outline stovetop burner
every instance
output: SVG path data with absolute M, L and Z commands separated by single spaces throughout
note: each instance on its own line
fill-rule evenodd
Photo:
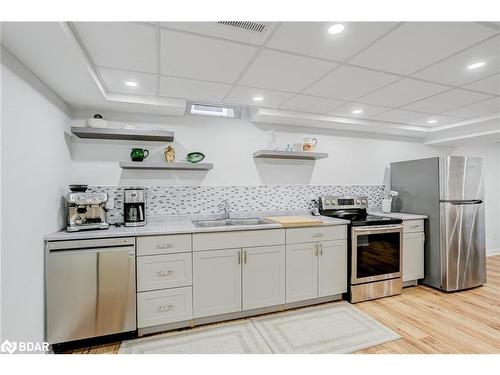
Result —
M 368 214 L 367 211 L 368 204 L 367 197 L 320 197 L 319 206 L 319 211 L 321 215 L 326 216 L 349 220 L 352 226 L 384 225 L 397 224 L 403 223 L 401 219 L 387 217 Z

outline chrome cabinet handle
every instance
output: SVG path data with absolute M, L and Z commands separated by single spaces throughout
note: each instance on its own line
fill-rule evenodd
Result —
M 323 234 L 321 233 L 317 233 L 312 236 L 314 238 L 318 238 L 323 236 Z
M 318 256 L 318 246 L 320 245 L 316 244 L 315 245 L 315 256 Z
M 241 264 L 241 252 L 238 252 L 238 264 Z
M 171 304 L 167 305 L 162 305 L 158 307 L 158 311 L 161 312 L 172 310 L 171 309 L 175 306 Z
M 244 259 L 243 257 L 244 260 L 243 261 L 245 265 L 247 262 L 247 251 L 245 250 L 243 250 L 243 255 Z
M 418 223 L 417 225 L 411 225 L 410 227 L 411 229 L 415 229 L 419 227 Z
M 162 249 L 166 249 L 171 248 L 175 245 L 172 243 L 159 243 L 158 246 L 158 248 Z
M 174 271 L 170 269 L 166 271 L 159 271 L 155 274 L 159 277 L 165 277 L 170 275 L 174 273 Z
M 319 244 L 320 252 L 320 256 L 323 256 L 323 249 L 322 244 Z

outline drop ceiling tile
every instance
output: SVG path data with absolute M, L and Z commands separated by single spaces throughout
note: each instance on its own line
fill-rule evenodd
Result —
M 156 95 L 156 84 L 157 80 L 156 76 L 152 74 L 133 72 L 121 70 L 110 69 L 98 67 L 98 70 L 107 87 L 110 92 L 149 95 Z M 130 87 L 124 83 L 129 81 L 137 82 L 137 87 Z
M 276 25 L 275 23 L 269 22 L 258 22 L 256 23 L 265 25 L 263 32 L 250 31 L 236 27 L 226 25 L 215 22 L 162 22 L 159 24 L 163 27 L 172 28 L 178 30 L 201 34 L 235 41 L 259 45 L 263 44 L 266 39 L 272 32 Z
M 459 107 L 491 98 L 491 95 L 482 94 L 466 90 L 458 89 L 452 89 L 452 90 L 444 92 L 408 105 L 402 108 L 405 109 L 430 113 L 441 113 Z
M 305 91 L 305 93 L 315 95 L 341 99 L 352 100 L 383 86 L 398 79 L 398 76 L 366 69 L 348 66 L 341 66 L 321 79 Z
M 407 122 L 407 124 L 421 126 L 434 127 L 451 123 L 461 121 L 461 119 L 452 117 L 444 116 L 436 116 L 430 115 L 418 119 Z M 431 121 L 431 123 L 428 122 Z
M 291 98 L 293 94 L 270 90 L 254 88 L 239 86 L 235 86 L 229 93 L 223 101 L 227 103 L 268 107 L 277 107 Z M 264 100 L 257 102 L 252 99 L 258 96 L 262 96 Z
M 85 47 L 96 65 L 103 66 L 109 68 L 114 68 L 152 73 L 156 73 L 156 39 L 154 27 L 150 26 L 131 23 L 119 22 L 78 22 L 74 24 L 79 35 Z
M 163 96 L 180 98 L 192 100 L 221 101 L 231 88 L 233 86 L 226 84 L 216 83 L 194 80 L 181 78 L 160 76 L 160 84 L 159 95 Z
M 390 107 L 398 107 L 424 98 L 444 91 L 449 89 L 448 87 L 416 80 L 404 78 L 378 90 L 363 97 L 358 100 L 359 102 Z
M 444 113 L 444 115 L 465 118 L 477 117 L 489 115 L 496 113 L 500 113 L 500 97 L 495 98 L 491 99 L 452 110 Z
M 311 96 L 303 95 L 297 95 L 280 107 L 282 108 L 297 111 L 317 113 L 325 113 L 330 111 L 340 106 L 346 102 L 327 98 L 323 98 Z
M 229 41 L 225 41 L 202 36 L 173 31 L 161 30 L 161 73 L 165 75 L 227 83 L 233 83 L 238 77 L 256 52 L 258 48 Z
M 460 86 L 472 81 L 485 77 L 500 71 L 500 35 L 468 49 L 462 52 L 450 57 L 415 74 L 415 77 L 446 84 Z M 468 70 L 466 66 L 479 61 L 484 61 L 487 65 L 475 70 Z
M 340 34 L 332 35 L 328 33 L 328 28 L 335 22 L 283 22 L 266 46 L 269 47 L 307 55 L 317 57 L 339 61 L 344 61 L 368 45 L 397 24 L 396 22 L 351 22 L 343 23 L 345 27 L 344 31 Z
M 483 92 L 493 94 L 500 95 L 500 73 L 499 73 L 470 84 L 464 87 Z
M 357 103 L 348 103 L 328 113 L 330 115 L 357 118 L 367 118 L 390 110 L 390 108 L 384 107 L 374 106 L 365 104 Z M 353 111 L 358 111 L 361 110 L 361 113 L 353 113 Z
M 495 29 L 471 22 L 408 22 L 399 27 L 372 45 L 349 61 L 354 64 L 370 67 L 390 72 L 402 74 L 409 74 L 423 68 L 486 38 L 496 33 Z
M 422 113 L 402 110 L 393 110 L 386 112 L 370 117 L 371 120 L 386 121 L 390 122 L 405 123 L 409 121 L 414 120 L 418 118 L 421 118 L 426 115 Z
M 242 85 L 259 87 L 277 90 L 296 92 L 300 91 L 309 85 L 335 67 L 335 63 L 290 54 L 282 52 L 267 50 L 263 50 L 242 77 L 239 83 Z

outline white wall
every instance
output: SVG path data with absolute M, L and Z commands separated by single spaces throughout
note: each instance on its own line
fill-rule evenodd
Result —
M 2 50 L 1 83 L 1 103 L 2 107 L 1 120 L 2 133 L 1 144 L 2 203 L 1 212 L 2 220 L 1 287 L 1 329 L 2 339 L 39 341 L 44 339 L 44 261 L 43 238 L 45 234 L 59 230 L 63 225 L 62 195 L 66 192 L 71 163 L 67 137 L 65 131 L 70 121 L 69 117 L 57 106 L 38 90 L 44 86 L 13 58 Z
M 462 147 L 454 151 L 454 154 L 461 155 L 478 156 L 484 159 L 485 172 L 484 176 L 485 196 L 486 246 L 488 254 L 500 253 L 500 175 L 500 144 L 494 143 Z
M 184 158 L 188 151 L 202 151 L 206 156 L 206 161 L 214 163 L 214 169 L 206 173 L 201 172 L 149 171 L 122 171 L 118 165 L 118 160 L 130 160 L 130 143 L 118 141 L 93 141 L 76 139 L 73 148 L 73 180 L 80 183 L 112 185 L 125 184 L 191 185 L 251 185 L 300 184 L 382 184 L 385 169 L 391 161 L 432 156 L 440 154 L 435 150 L 415 142 L 398 141 L 367 138 L 337 136 L 333 131 L 313 129 L 276 127 L 280 146 L 301 141 L 304 137 L 312 135 L 319 139 L 317 151 L 329 152 L 329 158 L 316 161 L 292 161 L 253 159 L 252 154 L 259 149 L 265 148 L 270 138 L 267 129 L 244 120 L 213 119 L 204 117 L 186 117 L 182 118 L 163 118 L 163 124 L 131 122 L 137 127 L 154 128 L 164 128 L 175 132 L 175 140 L 173 144 L 179 160 Z M 163 151 L 166 143 L 137 143 L 133 146 L 146 148 L 152 151 L 148 161 L 164 162 Z M 83 124 L 82 118 L 90 114 L 79 113 L 74 124 Z M 111 122 L 111 126 L 122 126 L 130 122 Z

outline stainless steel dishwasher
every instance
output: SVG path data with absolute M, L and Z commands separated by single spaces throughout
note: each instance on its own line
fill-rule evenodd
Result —
M 95 239 L 48 242 L 46 246 L 46 337 L 49 344 L 55 344 L 113 334 L 136 331 L 135 238 L 112 238 L 110 239 Z

